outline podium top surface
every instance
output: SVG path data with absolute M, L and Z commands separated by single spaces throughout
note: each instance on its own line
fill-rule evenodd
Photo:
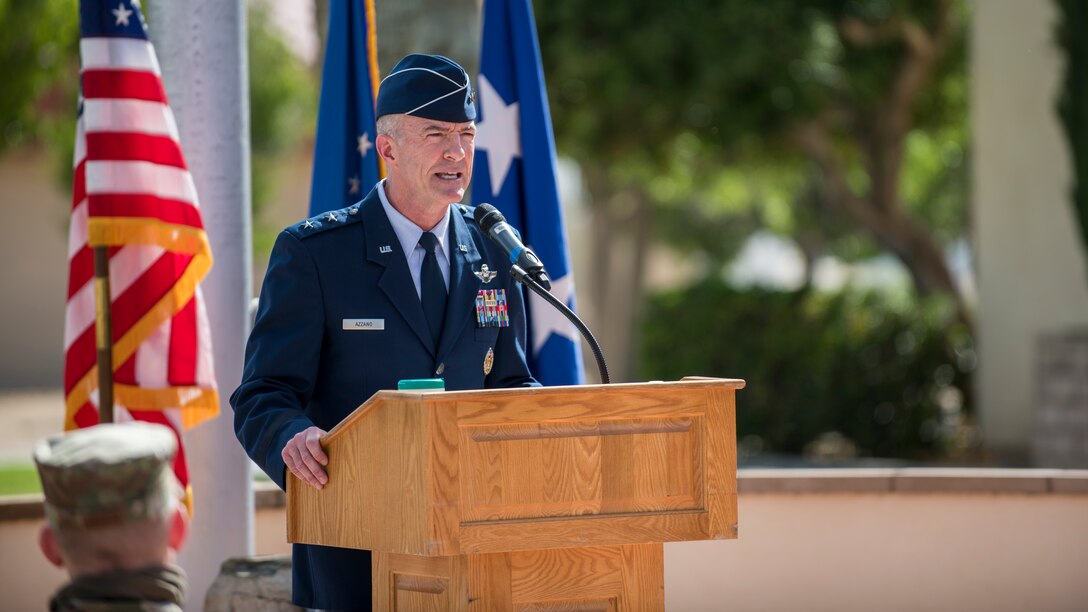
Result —
M 735 391 L 745 386 L 743 379 L 687 378 L 680 381 L 456 391 L 379 391 L 321 439 L 330 458 L 328 483 L 321 491 L 304 485 L 292 475 L 288 479 L 288 536 L 292 542 L 363 549 L 428 557 L 732 538 L 737 537 Z
M 355 412 L 347 417 L 323 436 L 322 440 L 329 440 L 355 420 L 365 414 L 370 406 L 386 400 L 418 400 L 424 402 L 444 402 L 480 399 L 496 399 L 504 395 L 535 394 L 598 393 L 602 394 L 643 390 L 676 389 L 692 390 L 702 388 L 724 388 L 739 390 L 745 387 L 746 382 L 742 379 L 690 376 L 678 381 L 654 381 L 631 383 L 594 384 L 562 386 L 501 388 L 457 391 L 427 390 L 386 390 L 378 391 L 357 408 Z

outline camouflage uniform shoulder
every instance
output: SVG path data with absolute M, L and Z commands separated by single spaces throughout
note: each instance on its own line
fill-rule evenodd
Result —
M 361 203 L 356 203 L 349 206 L 336 210 L 325 212 L 291 225 L 283 230 L 302 240 L 335 229 L 345 227 L 359 222 L 362 216 L 360 212 Z

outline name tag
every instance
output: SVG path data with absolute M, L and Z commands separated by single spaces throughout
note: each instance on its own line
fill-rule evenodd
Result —
M 343 319 L 342 323 L 343 327 L 343 330 L 359 330 L 363 331 L 384 330 L 384 319 Z

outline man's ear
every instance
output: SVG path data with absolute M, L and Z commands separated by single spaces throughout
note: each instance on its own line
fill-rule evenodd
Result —
M 188 513 L 184 506 L 179 505 L 175 510 L 171 519 L 169 535 L 169 547 L 175 551 L 180 551 L 184 544 L 186 539 L 189 525 L 189 518 Z
M 50 563 L 59 568 L 64 567 L 64 561 L 55 535 L 48 523 L 44 523 L 40 528 L 38 541 L 40 549 L 45 557 Z
M 391 137 L 385 134 L 379 134 L 375 141 L 375 148 L 381 158 L 387 162 L 395 161 L 394 151 L 395 147 L 395 143 Z

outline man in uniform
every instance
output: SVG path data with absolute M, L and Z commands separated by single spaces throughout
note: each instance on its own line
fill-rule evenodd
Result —
M 182 569 L 173 565 L 175 551 L 181 547 L 187 528 L 187 512 L 182 503 L 183 492 L 171 469 L 178 445 L 174 433 L 164 426 L 138 422 L 104 424 L 52 437 L 35 445 L 34 458 L 42 484 L 47 522 L 40 531 L 39 544 L 48 561 L 66 569 L 72 579 L 50 599 L 51 611 L 116 610 L 146 610 L 180 612 L 187 583 Z
M 247 346 L 242 383 L 231 397 L 237 434 L 248 455 L 283 489 L 287 470 L 318 490 L 327 482 L 328 459 L 318 440 L 376 391 L 395 388 L 401 379 L 443 378 L 446 390 L 455 390 L 536 385 L 526 365 L 524 299 L 509 275 L 510 262 L 472 221 L 472 208 L 459 204 L 471 179 L 476 113 L 469 77 L 458 64 L 438 55 L 408 55 L 380 84 L 376 107 L 378 135 L 374 144 L 389 173 L 361 202 L 285 228 L 276 241 L 261 292 L 255 324 Z M 371 605 L 370 551 L 295 544 L 293 551 L 293 602 L 311 609 L 369 610 Z M 477 316 L 485 297 L 503 303 L 509 318 Z

